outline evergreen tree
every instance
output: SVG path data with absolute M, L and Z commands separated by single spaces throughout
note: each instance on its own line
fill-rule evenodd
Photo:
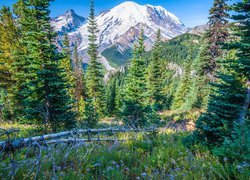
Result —
M 14 70 L 13 72 L 14 55 L 13 53 L 19 46 L 18 30 L 17 25 L 10 9 L 4 5 L 0 11 L 0 35 L 1 33 L 0 40 L 0 90 L 3 94 L 4 95 L 2 104 L 3 108 L 1 108 L 2 110 L 2 115 L 4 120 L 11 120 L 13 114 L 12 109 L 11 92 L 12 87 L 15 82 L 13 78 Z
M 206 109 L 208 102 L 209 95 L 211 90 L 210 83 L 215 81 L 215 73 L 218 68 L 219 63 L 217 63 L 217 59 L 223 56 L 222 46 L 227 40 L 229 35 L 227 26 L 228 22 L 227 18 L 229 17 L 228 12 L 227 14 L 228 7 L 226 3 L 227 0 L 214 0 L 213 6 L 210 10 L 210 15 L 208 24 L 210 29 L 207 31 L 202 39 L 203 44 L 199 55 L 199 59 L 197 60 L 192 68 L 196 75 L 197 76 L 191 79 L 190 90 L 188 94 L 187 100 L 185 104 L 185 109 L 189 110 L 193 107 L 202 108 Z
M 112 77 L 109 81 L 106 88 L 107 104 L 107 112 L 109 116 L 111 116 L 115 114 L 116 109 L 116 105 L 117 91 L 117 79 L 116 77 Z
M 239 117 L 239 124 L 242 125 L 245 123 L 245 119 L 249 119 L 250 97 L 250 44 L 250 4 L 249 0 L 243 0 L 243 1 L 234 5 L 232 9 L 239 15 L 234 15 L 233 14 L 232 19 L 241 24 L 240 25 L 233 28 L 234 34 L 234 35 L 239 38 L 239 42 L 233 43 L 232 43 L 231 47 L 232 49 L 236 48 L 238 50 L 236 54 L 238 60 L 237 60 L 240 65 L 240 68 L 235 71 L 239 71 L 244 83 L 244 87 L 246 88 L 246 97 L 244 105 Z
M 205 55 L 205 59 L 206 61 L 203 68 L 204 68 L 204 72 L 209 75 L 211 80 L 213 80 L 213 76 L 216 68 L 217 68 L 216 59 L 221 56 L 223 52 L 221 47 L 223 43 L 227 41 L 228 35 L 229 35 L 227 27 L 228 22 L 227 18 L 229 18 L 229 16 L 227 12 L 228 10 L 228 6 L 226 3 L 227 0 L 214 0 L 214 2 L 213 6 L 210 10 L 210 15 L 208 25 L 209 25 L 209 29 L 206 34 L 207 44 L 208 46 L 203 50 L 207 51 Z
M 13 74 L 11 66 L 12 66 L 14 60 L 13 57 L 13 52 L 18 46 L 18 30 L 16 26 L 15 20 L 13 17 L 12 13 L 8 7 L 3 6 L 1 10 L 0 11 L 0 35 L 1 33 L 0 40 L 0 87 L 3 88 L 7 89 L 8 88 L 13 84 L 13 80 L 12 76 Z
M 72 100 L 73 98 L 74 100 L 75 85 L 76 77 L 74 76 L 74 72 L 72 62 L 70 47 L 70 44 L 69 39 L 67 35 L 65 35 L 63 41 L 63 46 L 62 53 L 64 56 L 64 57 L 60 62 L 60 68 L 63 69 L 63 74 L 62 74 L 65 78 L 65 80 L 69 86 L 68 93 Z
M 127 73 L 127 67 L 121 67 L 109 80 L 107 83 L 106 87 L 107 111 L 108 115 L 111 116 L 117 115 L 118 117 L 122 104 L 122 92 L 124 88 L 124 80 L 126 79 Z
M 235 8 L 239 15 L 234 16 L 236 26 L 234 35 L 238 36 L 240 38 L 235 38 L 236 42 L 232 41 L 225 47 L 231 51 L 237 50 L 235 58 L 231 57 L 221 62 L 221 68 L 217 75 L 218 81 L 212 84 L 213 90 L 209 99 L 208 108 L 206 112 L 198 120 L 196 124 L 197 129 L 194 133 L 194 139 L 211 147 L 217 146 L 221 146 L 225 139 L 230 139 L 234 136 L 235 125 L 239 124 L 241 127 L 245 122 L 245 120 L 249 118 L 250 90 L 248 82 L 249 82 L 249 55 L 250 49 L 249 42 L 249 14 L 250 6 L 249 1 L 243 1 L 242 3 L 238 3 Z
M 147 98 L 147 92 L 146 69 L 146 61 L 143 57 L 143 53 L 145 52 L 144 39 L 144 35 L 142 31 L 141 33 L 138 45 L 136 45 L 133 54 L 133 58 L 131 62 L 131 64 L 128 71 L 128 75 L 125 81 L 125 85 L 123 95 L 121 114 L 123 118 L 124 122 L 134 126 L 141 126 L 146 124 L 147 122 L 147 113 L 149 113 Z
M 17 99 L 21 97 L 20 101 L 24 112 L 22 119 L 26 122 L 44 125 L 46 131 L 48 126 L 52 128 L 55 131 L 61 127 L 70 128 L 74 127 L 75 123 L 75 116 L 72 110 L 72 102 L 70 98 L 67 94 L 67 86 L 62 75 L 63 70 L 58 67 L 62 56 L 58 53 L 54 44 L 53 44 L 55 35 L 50 24 L 49 10 L 50 0 L 39 0 L 35 1 L 31 0 L 19 1 L 17 10 L 21 15 L 19 20 L 22 31 L 22 38 L 21 42 L 22 46 L 27 47 L 26 52 L 18 51 L 17 54 L 20 55 L 15 65 L 16 68 L 22 67 L 21 71 L 14 76 L 18 81 L 15 91 Z
M 158 29 L 156 41 L 152 51 L 151 60 L 150 60 L 148 77 L 149 93 L 150 102 L 152 105 L 154 110 L 162 110 L 163 108 L 163 102 L 162 102 L 164 97 L 162 93 L 163 89 L 162 69 L 161 52 L 160 53 L 161 47 L 161 33 Z
M 82 121 L 84 112 L 84 100 L 85 96 L 84 87 L 84 76 L 83 71 L 82 62 L 79 56 L 78 51 L 78 46 L 76 42 L 75 44 L 73 56 L 74 64 L 74 72 L 75 82 L 74 86 L 75 88 L 74 93 L 75 105 L 76 111 L 78 115 L 78 120 Z
M 192 100 L 188 96 L 193 93 L 194 89 L 191 89 L 192 85 L 192 81 L 194 78 L 195 74 L 192 73 L 196 72 L 191 68 L 193 68 L 193 64 L 196 58 L 197 54 L 198 53 L 193 53 L 198 50 L 195 49 L 195 44 L 192 44 L 193 47 L 191 48 L 189 54 L 188 52 L 188 57 L 186 61 L 185 60 L 183 69 L 184 71 L 179 84 L 176 90 L 176 92 L 174 96 L 173 103 L 171 108 L 174 110 L 178 110 L 185 111 L 191 110 L 191 107 L 185 105 L 191 103 Z
M 104 116 L 105 112 L 105 93 L 102 70 L 102 66 L 100 62 L 98 62 L 98 52 L 97 35 L 96 35 L 98 31 L 97 23 L 95 18 L 94 9 L 94 1 L 92 0 L 91 3 L 89 21 L 88 30 L 89 34 L 88 39 L 89 37 L 89 44 L 88 48 L 89 62 L 87 69 L 86 82 L 87 92 L 87 96 L 92 100 L 88 100 L 91 105 L 94 109 L 94 117 L 100 117 Z

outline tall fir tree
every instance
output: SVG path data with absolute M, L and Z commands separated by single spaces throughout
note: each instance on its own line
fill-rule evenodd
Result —
M 12 76 L 13 74 L 11 66 L 12 66 L 14 60 L 13 55 L 13 51 L 18 48 L 18 41 L 19 43 L 18 36 L 18 30 L 17 25 L 10 9 L 10 8 L 3 6 L 1 10 L 0 11 L 0 35 L 1 33 L 0 40 L 0 87 L 3 88 L 7 89 L 8 88 L 13 84 L 13 80 Z
M 222 46 L 227 40 L 229 35 L 228 30 L 228 17 L 229 19 L 228 11 L 229 9 L 226 3 L 227 0 L 214 0 L 213 6 L 210 10 L 209 22 L 208 23 L 209 28 L 202 39 L 203 44 L 200 51 L 199 58 L 194 67 L 195 72 L 196 70 L 197 77 L 192 79 L 192 83 L 193 87 L 190 92 L 188 98 L 192 98 L 192 104 L 186 104 L 186 106 L 194 106 L 200 108 L 206 109 L 207 107 L 209 95 L 211 91 L 210 82 L 214 82 L 216 79 L 216 71 L 219 67 L 219 63 L 217 63 L 217 58 L 223 57 L 223 53 Z M 198 89 L 194 87 L 198 87 Z M 191 103 L 191 101 L 188 102 Z M 187 108 L 190 109 L 190 107 Z
M 123 93 L 123 97 L 122 104 L 121 113 L 124 122 L 132 126 L 138 127 L 139 126 L 143 126 L 147 124 L 147 116 L 149 112 L 147 98 L 148 97 L 147 86 L 146 73 L 147 63 L 143 55 L 145 51 L 144 39 L 144 35 L 143 30 L 140 35 L 138 45 L 135 46 L 133 54 L 133 60 L 132 58 L 131 64 L 128 71 L 128 75 L 125 81 L 125 85 Z
M 163 92 L 163 83 L 162 68 L 161 49 L 161 31 L 159 30 L 158 29 L 156 41 L 152 51 L 151 59 L 149 64 L 148 71 L 148 85 L 150 102 L 154 110 L 158 111 L 163 109 L 163 102 L 164 96 L 162 90 Z
M 17 51 L 17 55 L 20 55 L 15 65 L 18 70 L 22 66 L 21 72 L 16 74 L 17 84 L 15 88 L 15 96 L 18 98 L 23 98 L 20 101 L 23 108 L 23 115 L 21 119 L 25 122 L 38 124 L 44 126 L 46 131 L 48 127 L 55 131 L 62 127 L 71 129 L 75 124 L 75 116 L 72 110 L 72 102 L 70 98 L 67 94 L 67 85 L 62 74 L 62 69 L 59 68 L 59 64 L 62 58 L 61 54 L 57 52 L 55 45 L 53 44 L 55 35 L 50 24 L 49 10 L 50 0 L 39 0 L 35 1 L 31 0 L 20 0 L 17 5 L 18 14 L 21 15 L 19 21 L 22 32 L 22 38 L 21 42 L 22 46 L 26 47 L 26 51 Z
M 250 49 L 249 42 L 249 16 L 250 5 L 249 0 L 239 3 L 234 7 L 238 15 L 233 16 L 234 20 L 236 20 L 233 36 L 239 37 L 234 40 L 225 46 L 230 52 L 237 50 L 235 57 L 230 55 L 227 60 L 221 61 L 221 70 L 217 73 L 218 81 L 212 84 L 213 90 L 209 100 L 208 109 L 198 120 L 196 124 L 197 131 L 196 129 L 193 136 L 196 141 L 203 143 L 211 147 L 221 146 L 225 139 L 231 139 L 235 134 L 235 125 L 243 126 L 249 117 L 250 92 L 249 83 L 249 55 Z
M 241 76 L 244 77 L 243 80 L 245 83 L 244 87 L 246 87 L 246 97 L 245 102 L 243 108 L 239 117 L 239 122 L 241 125 L 245 123 L 245 119 L 250 119 L 249 117 L 250 99 L 250 4 L 249 0 L 242 0 L 244 1 L 238 3 L 234 5 L 232 9 L 236 12 L 236 15 L 232 15 L 232 19 L 237 22 L 240 23 L 240 26 L 236 26 L 233 28 L 234 34 L 234 35 L 240 39 L 239 42 L 232 44 L 231 48 L 235 48 L 238 50 L 236 54 L 238 58 L 238 62 L 240 65 L 240 69 L 237 69 L 237 71 L 242 72 Z
M 74 48 L 73 58 L 75 83 L 74 85 L 75 89 L 74 91 L 75 107 L 77 114 L 78 121 L 82 121 L 83 120 L 83 116 L 85 112 L 84 109 L 85 104 L 84 100 L 86 96 L 86 92 L 84 92 L 85 83 L 84 82 L 84 73 L 82 63 L 82 61 L 79 56 L 78 51 L 78 45 L 76 41 Z
M 88 105 L 93 106 L 94 113 L 94 117 L 101 117 L 105 115 L 105 110 L 106 104 L 105 100 L 104 77 L 102 71 L 102 66 L 100 62 L 98 60 L 98 47 L 97 38 L 98 28 L 95 16 L 94 6 L 94 2 L 95 1 L 91 0 L 90 11 L 90 15 L 88 20 L 89 44 L 88 49 L 89 63 L 87 69 L 86 75 L 86 79 L 87 95 L 90 100 L 88 100 L 90 104 Z M 94 120 L 92 121 L 98 121 L 98 119 Z
M 116 77 L 117 76 L 115 76 L 111 78 L 106 86 L 107 106 L 107 112 L 109 116 L 111 116 L 115 115 L 116 108 L 117 104 L 116 100 L 117 96 L 117 81 L 118 81 Z
M 13 120 L 13 114 L 11 105 L 12 106 L 13 106 L 11 93 L 12 87 L 15 82 L 13 76 L 14 72 L 13 70 L 14 56 L 13 52 L 17 49 L 19 48 L 18 26 L 14 18 L 10 9 L 4 5 L 0 11 L 0 35 L 1 33 L 0 40 L 0 88 L 3 96 L 4 96 L 2 100 L 2 119 L 7 120 Z
M 73 99 L 74 99 L 75 86 L 76 76 L 75 78 L 74 73 L 73 64 L 71 56 L 70 44 L 69 40 L 68 35 L 64 35 L 64 37 L 63 42 L 62 40 L 63 46 L 62 53 L 64 57 L 63 58 L 60 62 L 59 64 L 61 69 L 63 69 L 62 75 L 64 76 L 64 80 L 66 81 L 69 86 L 68 91 L 68 93 L 72 100 Z
M 227 12 L 229 9 L 228 10 L 227 0 L 214 0 L 214 2 L 213 6 L 210 10 L 210 15 L 208 25 L 209 25 L 209 29 L 206 34 L 207 43 L 208 47 L 205 47 L 205 50 L 209 50 L 208 51 L 209 58 L 204 65 L 204 72 L 211 76 L 210 78 L 213 79 L 213 75 L 217 67 L 216 60 L 218 57 L 222 56 L 223 52 L 221 46 L 226 42 L 229 35 L 228 30 L 228 20 L 229 16 Z
M 190 58 L 188 58 L 184 65 L 184 72 L 179 85 L 174 96 L 173 103 L 171 109 L 174 110 L 184 110 L 183 107 L 184 104 L 186 100 L 186 97 L 188 93 L 190 90 L 189 88 L 191 83 L 190 84 L 191 77 L 190 79 L 191 65 Z

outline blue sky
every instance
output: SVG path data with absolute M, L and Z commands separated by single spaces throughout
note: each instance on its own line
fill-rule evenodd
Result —
M 147 4 L 158 5 L 162 6 L 177 16 L 185 25 L 189 27 L 193 27 L 197 25 L 205 24 L 207 21 L 209 10 L 213 3 L 213 0 L 133 0 L 133 1 L 143 5 L 143 4 Z M 69 9 L 74 9 L 76 13 L 87 18 L 89 10 L 89 0 L 54 0 L 51 5 L 51 16 L 54 17 L 64 13 Z M 96 14 L 98 14 L 102 11 L 107 10 L 125 1 L 126 0 L 95 0 L 96 10 Z M 0 6 L 6 5 L 11 6 L 17 0 L 0 0 Z

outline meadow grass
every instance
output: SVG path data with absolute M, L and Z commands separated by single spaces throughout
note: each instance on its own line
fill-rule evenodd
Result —
M 38 179 L 52 179 L 52 177 L 56 177 L 59 179 L 140 179 L 223 179 L 249 179 L 247 170 L 240 173 L 237 170 L 237 164 L 229 164 L 226 162 L 221 162 L 206 149 L 200 146 L 196 146 L 192 149 L 189 149 L 184 146 L 182 142 L 187 133 L 176 132 L 169 130 L 164 130 L 157 133 L 138 134 L 132 133 L 120 134 L 119 138 L 135 138 L 134 140 L 130 140 L 116 144 L 112 143 L 90 144 L 86 147 L 81 147 L 74 150 L 65 158 L 65 148 L 64 150 L 53 152 L 54 163 L 45 157 L 41 160 L 43 161 L 38 174 Z M 30 166 L 25 166 L 17 172 L 15 179 L 33 179 L 36 173 L 35 172 L 28 174 L 31 168 Z M 0 171 L 0 177 L 6 177 L 8 176 L 7 172 Z M 16 157 L 22 159 L 23 154 L 21 151 Z

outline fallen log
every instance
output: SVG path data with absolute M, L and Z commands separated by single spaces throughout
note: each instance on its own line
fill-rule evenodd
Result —
M 9 140 L 0 142 L 0 153 L 4 149 L 8 151 L 12 151 L 13 150 L 22 148 L 29 145 L 30 143 L 35 142 L 45 142 L 49 140 L 59 139 L 64 137 L 68 137 L 72 135 L 86 134 L 97 133 L 114 132 L 112 133 L 139 132 L 154 132 L 157 130 L 155 129 L 135 129 L 117 128 L 106 128 L 102 129 L 83 129 L 68 131 L 51 134 L 33 137 L 29 138 L 14 140 Z M 96 140 L 89 138 L 84 140 L 89 142 L 92 141 L 96 141 L 101 139 L 97 138 Z M 102 141 L 109 141 L 109 139 L 106 139 L 106 140 L 102 138 Z
M 72 139 L 66 139 L 52 140 L 46 141 L 46 144 L 50 144 L 65 143 L 79 143 L 94 142 L 104 141 L 109 142 L 109 141 L 112 142 L 116 141 L 123 142 L 128 140 L 132 140 L 130 139 L 125 139 L 127 140 L 123 139 L 122 140 L 116 139 L 112 139 L 104 138 L 98 139 L 100 138 L 94 138 L 90 140 L 88 139 L 74 139 L 70 138 Z

